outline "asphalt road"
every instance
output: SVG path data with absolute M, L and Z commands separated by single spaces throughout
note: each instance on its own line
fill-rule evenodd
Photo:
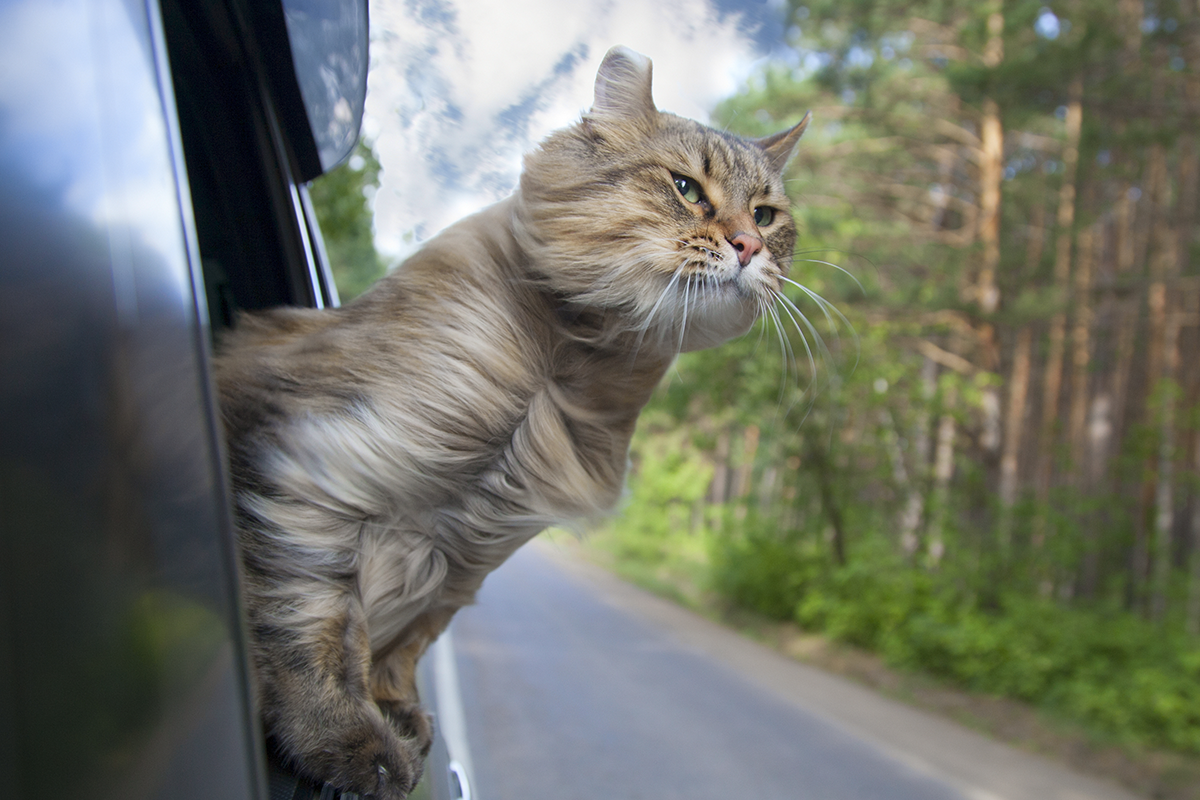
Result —
M 741 800 L 1132 800 L 1133 796 L 875 694 L 852 683 L 801 665 L 553 550 L 553 544 L 537 543 L 522 550 L 487 580 L 475 606 L 459 612 L 451 631 L 474 777 L 474 800 Z

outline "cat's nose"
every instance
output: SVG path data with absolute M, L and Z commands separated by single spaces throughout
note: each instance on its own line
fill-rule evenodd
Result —
M 738 231 L 733 237 L 728 239 L 737 252 L 740 265 L 744 267 L 748 264 L 752 257 L 762 249 L 763 243 L 761 239 L 747 233 Z

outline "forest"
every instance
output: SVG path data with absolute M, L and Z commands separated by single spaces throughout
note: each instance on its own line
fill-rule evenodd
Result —
M 793 4 L 789 36 L 795 58 L 771 64 L 715 115 L 731 131 L 759 135 L 781 129 L 811 108 L 815 121 L 787 175 L 801 234 L 792 276 L 805 286 L 791 294 L 804 319 L 784 317 L 786 338 L 773 347 L 774 331 L 685 359 L 655 405 L 662 419 L 639 439 L 640 472 L 663 482 L 653 494 L 634 486 L 633 518 L 659 513 L 661 539 L 682 528 L 707 539 L 704 561 L 712 587 L 731 601 L 883 653 L 889 661 L 935 673 L 971 688 L 1045 704 L 1117 735 L 1200 753 L 1200 278 L 1196 238 L 1200 56 L 1200 10 L 1194 2 L 926 2 L 861 1 Z M 668 474 L 682 482 L 673 501 Z
M 968 689 L 1025 700 L 1122 741 L 1194 755 L 1200 752 L 1200 254 L 1197 244 L 1200 94 L 1200 0 L 793 0 L 786 9 L 788 47 L 715 111 L 713 124 L 755 137 L 781 130 L 811 110 L 814 119 L 786 175 L 800 234 L 788 295 L 795 306 L 729 346 L 681 357 L 647 411 L 635 440 L 630 497 L 600 533 L 620 557 L 668 573 L 682 567 L 725 603 L 880 653 L 889 664 L 926 673 Z

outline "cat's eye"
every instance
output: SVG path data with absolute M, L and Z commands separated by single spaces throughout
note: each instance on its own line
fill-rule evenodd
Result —
M 754 221 L 757 226 L 762 227 L 770 225 L 774 219 L 775 211 L 772 207 L 761 206 L 754 209 Z
M 698 203 L 704 198 L 697 182 L 692 179 L 678 175 L 673 175 L 674 183 L 681 196 L 690 203 Z

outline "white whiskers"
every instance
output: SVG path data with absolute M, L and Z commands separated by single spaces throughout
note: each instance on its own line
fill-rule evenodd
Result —
M 804 349 L 810 376 L 809 382 L 797 399 L 784 413 L 788 412 L 806 397 L 809 410 L 822 384 L 821 367 L 835 374 L 834 356 L 817 326 L 783 290 L 770 290 L 774 304 L 763 300 L 761 316 L 774 324 L 780 343 L 784 367 L 780 387 L 780 402 L 782 406 L 788 382 L 788 364 L 795 370 L 798 379 L 800 370 L 796 360 L 796 354 L 784 325 L 784 315 L 796 330 Z M 852 323 L 839 309 L 818 293 L 797 281 L 781 276 L 780 282 L 795 287 L 819 308 L 840 349 L 841 336 L 839 329 L 844 326 L 852 335 L 855 347 L 855 361 L 851 371 L 857 367 L 861 349 L 860 339 Z M 848 275 L 861 289 L 861 285 L 854 276 L 838 265 L 814 259 L 804 259 L 816 263 L 827 264 Z
M 780 378 L 778 400 L 780 412 L 786 415 L 801 404 L 810 410 L 818 394 L 842 373 L 846 359 L 843 328 L 848 331 L 856 352 L 851 371 L 857 367 L 861 346 L 859 337 L 848 317 L 822 295 L 800 282 L 780 275 L 773 287 L 760 282 L 756 290 L 758 318 L 764 322 L 759 337 L 765 336 L 767 327 L 773 325 L 780 348 Z M 696 242 L 677 239 L 672 242 L 679 246 L 678 262 L 650 309 L 638 322 L 632 359 L 636 361 L 648 337 L 654 337 L 654 348 L 668 347 L 678 352 L 694 348 L 695 327 L 713 324 L 712 313 L 732 300 L 728 293 L 734 291 L 721 253 Z M 837 264 L 815 258 L 796 259 L 830 267 L 847 276 L 862 290 L 862 285 L 854 275 Z M 811 316 L 802 309 L 805 301 L 815 304 L 821 314 Z M 789 387 L 795 387 L 799 394 L 790 393 Z M 807 371 L 808 380 L 801 379 Z

